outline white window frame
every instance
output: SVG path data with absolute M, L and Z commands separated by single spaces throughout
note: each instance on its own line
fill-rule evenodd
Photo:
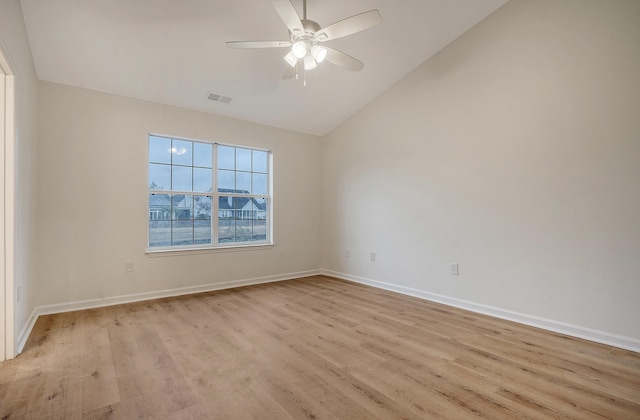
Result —
M 148 148 L 150 136 L 161 137 L 169 139 L 208 144 L 212 145 L 212 192 L 201 192 L 174 190 L 149 190 L 149 157 L 147 153 L 147 191 L 146 222 L 147 246 L 146 253 L 150 255 L 161 255 L 169 253 L 182 253 L 241 250 L 246 249 L 257 249 L 274 246 L 273 235 L 273 181 L 272 177 L 273 159 L 272 151 L 268 149 L 242 145 L 197 139 L 188 138 L 149 132 L 147 136 L 147 144 Z M 158 246 L 151 247 L 149 243 L 150 233 L 150 219 L 149 195 L 155 193 L 171 195 L 206 196 L 212 198 L 211 215 L 211 244 L 206 244 Z M 261 151 L 267 153 L 267 194 L 246 194 L 218 192 L 218 146 L 234 147 L 232 148 Z M 218 243 L 219 237 L 219 197 L 245 197 L 266 199 L 265 217 L 266 221 L 266 239 L 262 241 L 240 242 Z M 231 210 L 233 217 L 236 210 Z

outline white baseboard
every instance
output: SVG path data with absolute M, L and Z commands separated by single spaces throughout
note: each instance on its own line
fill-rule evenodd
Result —
M 22 351 L 31 332 L 36 322 L 38 317 L 37 312 L 38 308 L 34 308 L 29 317 L 27 321 L 20 332 L 18 336 L 17 345 L 17 349 L 15 355 L 19 355 Z
M 325 275 L 407 295 L 515 322 L 632 351 L 640 353 L 640 340 L 596 330 L 510 311 L 428 292 L 421 290 L 346 274 L 328 270 L 311 270 L 307 271 L 218 283 L 118 296 L 35 307 L 27 322 L 19 334 L 17 354 L 21 353 L 32 330 L 39 316 L 58 313 L 102 307 L 167 297 L 171 297 L 259 284 L 288 280 L 318 275 Z
M 310 270 L 308 271 L 298 272 L 248 279 L 238 280 L 194 286 L 125 295 L 57 304 L 40 306 L 35 308 L 32 312 L 27 322 L 21 331 L 18 337 L 18 345 L 17 354 L 21 353 L 32 330 L 39 316 L 115 305 L 142 301 L 161 298 L 171 297 L 240 287 L 295 279 L 322 274 L 320 270 Z
M 515 312 L 432 293 L 417 289 L 369 279 L 328 270 L 321 270 L 322 274 L 333 277 L 403 294 L 467 310 L 478 313 L 527 325 L 575 337 L 632 351 L 640 353 L 640 340 L 634 338 L 622 336 L 556 321 Z

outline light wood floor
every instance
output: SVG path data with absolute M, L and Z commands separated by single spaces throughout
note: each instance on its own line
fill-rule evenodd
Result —
M 360 285 L 323 277 L 311 278 L 41 317 L 38 321 L 24 351 L 17 359 L 0 364 L 0 418 L 55 419 L 95 418 L 212 419 L 339 419 L 514 418 L 587 418 L 640 419 L 640 354 L 552 333 Z

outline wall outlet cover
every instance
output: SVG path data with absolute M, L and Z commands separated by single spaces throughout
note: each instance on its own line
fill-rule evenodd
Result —
M 458 264 L 451 264 L 451 275 L 459 275 L 459 269 Z

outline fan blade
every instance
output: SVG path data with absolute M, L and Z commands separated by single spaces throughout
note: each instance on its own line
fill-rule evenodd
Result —
M 286 80 L 294 78 L 296 75 L 296 70 L 295 68 L 288 65 L 287 65 L 284 71 L 282 76 L 282 80 Z
M 351 71 L 361 71 L 364 67 L 364 63 L 347 54 L 331 48 L 325 47 L 327 51 L 326 61 L 328 61 L 336 65 L 344 68 Z
M 381 16 L 378 10 L 374 9 L 345 19 L 328 26 L 322 29 L 316 33 L 316 38 L 320 41 L 326 41 L 339 38 L 359 32 L 374 26 L 382 22 Z
M 292 44 L 288 41 L 233 41 L 225 43 L 230 48 L 240 49 L 255 48 L 279 48 L 290 47 Z
M 271 0 L 272 3 L 278 14 L 289 30 L 292 32 L 304 33 L 304 29 L 300 19 L 295 8 L 292 4 L 290 0 Z

